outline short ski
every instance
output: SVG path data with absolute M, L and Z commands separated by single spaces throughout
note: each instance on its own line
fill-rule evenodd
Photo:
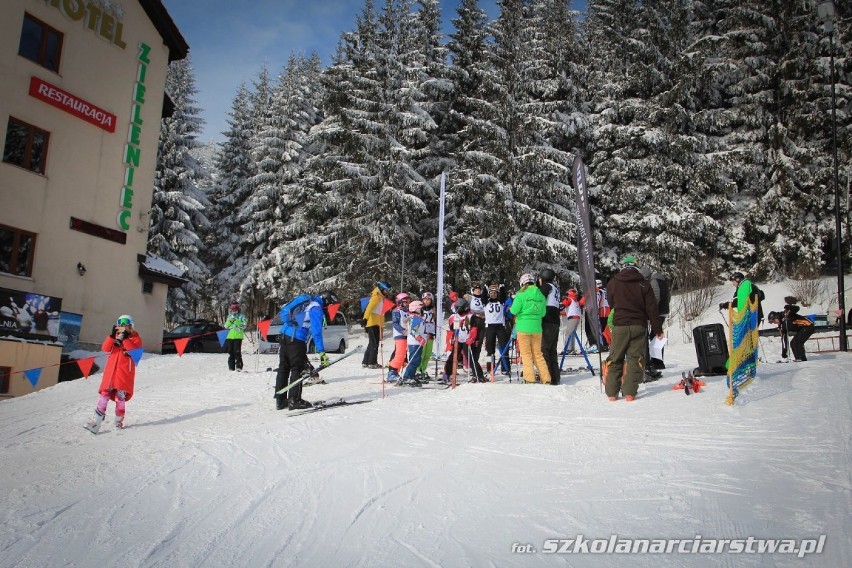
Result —
M 312 407 L 301 410 L 288 411 L 287 416 L 295 416 L 327 410 L 335 407 L 356 405 L 371 402 L 370 400 L 347 401 L 341 398 L 337 399 L 332 399 L 314 402 Z

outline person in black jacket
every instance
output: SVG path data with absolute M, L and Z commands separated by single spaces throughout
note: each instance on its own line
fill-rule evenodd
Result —
M 805 347 L 805 343 L 814 332 L 814 323 L 807 317 L 798 315 L 798 306 L 787 305 L 785 308 L 796 308 L 793 310 L 786 310 L 781 313 L 771 311 L 768 315 L 769 322 L 778 325 L 782 335 L 782 357 L 786 358 L 787 354 L 783 346 L 783 337 L 790 333 L 795 333 L 794 337 L 790 341 L 790 347 L 795 361 L 807 361 Z
M 551 379 L 551 385 L 558 385 L 560 381 L 560 374 L 558 352 L 558 346 L 561 306 L 561 295 L 558 287 L 555 283 L 555 272 L 549 268 L 545 268 L 540 272 L 537 285 L 546 299 L 546 310 L 542 320 L 542 340 L 541 345 L 542 353 L 547 364 Z

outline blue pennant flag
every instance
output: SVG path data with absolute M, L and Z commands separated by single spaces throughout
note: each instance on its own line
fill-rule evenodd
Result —
M 33 369 L 27 370 L 23 372 L 24 374 L 31 384 L 34 389 L 37 384 L 40 377 L 41 371 L 42 373 L 42 368 L 37 368 Z
M 229 332 L 226 328 L 225 330 L 221 330 L 217 332 L 217 336 L 220 344 L 220 346 L 224 346 L 225 342 L 226 339 Z
M 139 362 L 141 359 L 144 352 L 144 348 L 140 347 L 127 352 L 131 357 L 134 362 L 134 364 L 138 366 Z
M 369 302 L 369 297 L 364 297 L 360 299 L 360 305 L 362 313 L 365 311 L 367 306 Z

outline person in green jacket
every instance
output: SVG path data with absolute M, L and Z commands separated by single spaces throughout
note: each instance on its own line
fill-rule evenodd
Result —
M 228 366 L 230 371 L 242 370 L 243 366 L 243 362 L 241 352 L 241 346 L 244 335 L 244 331 L 247 325 L 247 319 L 245 315 L 240 312 L 240 305 L 236 300 L 230 304 L 229 313 L 225 323 L 225 327 L 228 331 L 225 342 L 225 348 L 228 355 Z
M 551 384 L 551 377 L 541 348 L 542 340 L 542 320 L 546 310 L 546 298 L 535 284 L 535 278 L 530 274 L 526 273 L 521 276 L 519 281 L 520 287 L 510 308 L 510 312 L 515 316 L 515 329 L 517 333 L 517 344 L 521 355 L 523 367 L 523 378 L 526 383 L 535 383 L 535 372 L 537 368 L 541 384 Z

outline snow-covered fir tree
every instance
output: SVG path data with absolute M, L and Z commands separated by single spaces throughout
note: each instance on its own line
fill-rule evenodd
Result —
M 219 304 L 226 305 L 232 299 L 237 299 L 239 288 L 248 271 L 248 264 L 243 245 L 243 235 L 240 211 L 251 191 L 250 180 L 255 171 L 252 153 L 252 142 L 257 125 L 251 103 L 251 93 L 243 83 L 238 90 L 229 113 L 228 128 L 223 134 L 225 138 L 215 156 L 216 176 L 210 199 L 212 205 L 208 215 L 212 227 L 207 237 L 209 264 Z
M 583 145 L 588 135 L 584 109 L 584 74 L 578 62 L 581 58 L 577 28 L 568 0 L 541 0 L 524 5 L 520 3 L 507 3 L 495 25 L 496 67 L 504 74 L 506 89 L 502 113 L 513 123 L 510 154 L 515 215 L 520 231 L 520 254 L 524 261 L 524 268 L 551 267 L 566 280 L 576 266 L 574 191 L 571 182 L 571 168 L 575 154 Z
M 246 241 L 251 247 L 252 264 L 241 288 L 241 294 L 266 298 L 272 303 L 265 311 L 273 311 L 294 294 L 306 289 L 310 282 L 304 277 L 316 228 L 309 217 L 310 197 L 304 174 L 306 161 L 318 152 L 315 143 L 309 139 L 309 132 L 322 118 L 320 107 L 322 97 L 320 60 L 315 53 L 310 59 L 293 54 L 271 92 L 265 120 L 258 132 L 254 154 L 258 170 L 250 182 L 254 190 L 243 208 L 242 217 L 248 222 L 244 225 Z
M 170 63 L 165 87 L 174 104 L 174 113 L 162 121 L 159 141 L 148 245 L 148 251 L 174 264 L 185 271 L 184 275 L 189 281 L 181 287 L 171 288 L 166 301 L 166 319 L 171 322 L 198 316 L 209 300 L 206 285 L 210 274 L 201 257 L 203 244 L 199 234 L 209 224 L 204 212 L 209 205 L 203 186 L 209 176 L 190 152 L 199 145 L 196 139 L 203 123 L 194 97 L 197 92 L 190 58 Z
M 507 283 L 513 280 L 524 260 L 519 258 L 518 228 L 512 215 L 514 199 L 508 179 L 508 135 L 500 120 L 499 95 L 501 91 L 501 78 L 495 70 L 489 53 L 491 49 L 488 18 L 476 0 L 462 0 L 457 9 L 457 17 L 452 20 L 455 29 L 448 44 L 453 63 L 452 74 L 455 87 L 450 104 L 451 127 L 448 133 L 449 147 L 455 158 L 456 166 L 449 173 L 446 203 L 446 221 L 445 266 L 449 282 L 457 289 L 466 290 L 472 280 L 489 279 Z

